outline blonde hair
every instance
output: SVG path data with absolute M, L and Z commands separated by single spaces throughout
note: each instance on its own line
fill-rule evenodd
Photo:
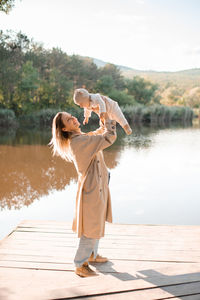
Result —
M 70 153 L 69 145 L 69 141 L 71 134 L 70 132 L 65 131 L 61 130 L 65 127 L 62 118 L 62 112 L 58 112 L 54 118 L 52 124 L 52 137 L 50 142 L 49 145 L 50 146 L 52 147 L 53 155 L 56 155 L 62 157 L 64 160 L 72 162 L 70 161 L 72 161 Z

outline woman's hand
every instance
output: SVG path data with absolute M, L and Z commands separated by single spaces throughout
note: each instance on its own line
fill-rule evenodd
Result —
M 100 114 L 100 119 L 103 124 L 105 124 L 105 121 L 108 120 L 108 116 L 107 112 L 103 112 L 101 113 Z

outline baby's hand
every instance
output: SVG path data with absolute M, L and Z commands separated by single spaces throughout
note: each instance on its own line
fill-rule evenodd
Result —
M 107 114 L 106 112 L 102 112 L 101 114 L 100 112 L 100 119 L 103 124 L 105 124 L 105 121 Z
M 83 122 L 83 126 L 84 125 L 88 124 L 88 117 L 85 117 Z

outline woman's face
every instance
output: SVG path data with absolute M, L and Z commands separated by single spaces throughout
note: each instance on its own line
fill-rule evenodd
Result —
M 66 112 L 63 112 L 62 115 L 62 120 L 65 127 L 61 130 L 71 132 L 75 131 L 79 131 L 79 128 L 80 124 L 77 119 L 77 118 Z

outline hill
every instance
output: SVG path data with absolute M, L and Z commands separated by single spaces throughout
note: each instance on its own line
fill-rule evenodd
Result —
M 121 70 L 122 75 L 127 78 L 132 78 L 135 76 L 140 76 L 148 80 L 158 83 L 162 86 L 165 86 L 169 84 L 172 85 L 176 85 L 180 87 L 181 88 L 192 88 L 200 85 L 200 68 L 184 70 L 181 71 L 171 72 L 164 71 L 162 72 L 150 70 L 139 70 L 124 66 L 119 65 L 115 65 Z M 101 60 L 95 58 L 91 58 L 95 64 L 99 67 L 103 67 L 109 62 L 105 62 Z

